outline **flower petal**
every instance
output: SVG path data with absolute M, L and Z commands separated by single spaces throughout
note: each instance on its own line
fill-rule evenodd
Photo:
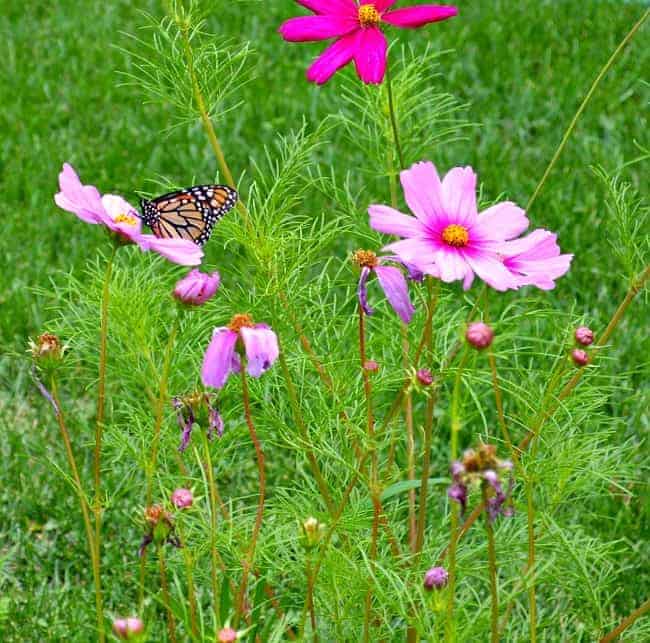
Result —
M 452 168 L 445 176 L 442 182 L 442 200 L 446 214 L 451 218 L 451 223 L 467 226 L 474 226 L 477 217 L 476 190 L 476 175 L 470 166 Z
M 354 17 L 333 15 L 317 15 L 315 16 L 303 16 L 292 18 L 284 22 L 279 28 L 279 32 L 286 41 L 295 42 L 316 41 L 339 37 L 356 30 L 359 26 L 357 21 Z
M 436 229 L 446 222 L 442 200 L 442 186 L 435 165 L 429 161 L 416 163 L 399 174 L 406 202 L 410 209 L 422 223 L 432 229 Z
M 449 283 L 457 280 L 466 279 L 467 273 L 470 269 L 459 250 L 447 247 L 443 247 L 435 253 L 434 259 L 435 263 L 438 267 L 440 274 L 440 279 L 445 282 Z
M 317 14 L 335 15 L 336 14 L 343 15 L 348 14 L 356 18 L 358 9 L 354 0 L 296 0 L 297 3 Z
M 370 315 L 374 314 L 374 310 L 368 305 L 367 288 L 367 282 L 372 270 L 365 265 L 361 270 L 360 278 L 358 283 L 357 292 L 360 305 L 366 315 Z
M 101 203 L 101 196 L 99 192 L 94 186 L 82 184 L 76 172 L 69 163 L 64 163 L 63 168 L 59 176 L 59 183 L 60 191 L 54 197 L 55 203 L 61 208 L 74 214 L 86 223 L 94 224 L 103 223 L 104 209 Z
M 368 2 L 364 2 L 361 4 L 374 4 L 375 7 L 380 13 L 391 7 L 397 0 L 376 0 L 370 3 Z
M 407 7 L 388 12 L 381 16 L 383 21 L 397 27 L 406 28 L 417 28 L 433 22 L 441 21 L 456 16 L 458 12 L 457 8 L 453 6 L 437 5 L 415 5 L 417 6 Z
M 375 268 L 375 273 L 386 296 L 389 302 L 395 311 L 405 323 L 409 323 L 415 311 L 415 309 L 410 300 L 406 279 L 400 269 L 393 267 L 380 265 Z
M 386 69 L 387 51 L 388 44 L 386 39 L 381 30 L 375 27 L 369 27 L 356 32 L 357 42 L 354 54 L 355 67 L 358 74 L 362 81 L 368 84 L 377 84 L 383 81 Z
M 237 333 L 225 327 L 214 328 L 212 337 L 204 356 L 201 374 L 203 385 L 221 389 L 225 384 L 231 372 L 235 372 L 235 348 L 238 337 Z
M 471 236 L 476 238 L 503 241 L 514 238 L 523 232 L 529 226 L 529 221 L 524 210 L 512 202 L 506 201 L 489 207 L 478 215 L 476 224 L 472 227 Z
M 253 377 L 260 377 L 275 361 L 279 355 L 279 349 L 276 334 L 267 326 L 259 323 L 255 328 L 243 327 L 240 332 L 246 350 L 247 366 L 247 373 Z
M 152 250 L 174 263 L 181 265 L 193 266 L 199 265 L 204 254 L 202 249 L 191 241 L 185 239 L 171 238 L 159 238 L 153 235 L 146 234 L 134 236 L 132 240 L 144 251 Z
M 118 233 L 127 239 L 132 240 L 141 233 L 142 223 L 141 219 L 137 211 L 125 200 L 121 196 L 109 194 L 105 194 L 101 198 L 102 205 L 105 212 L 102 221 L 108 228 Z
M 440 247 L 430 240 L 425 238 L 409 238 L 404 240 L 394 242 L 384 247 L 383 250 L 393 252 L 404 262 L 412 264 L 421 269 L 424 264 L 433 263 L 436 252 Z
M 461 251 L 465 259 L 471 268 L 482 280 L 495 289 L 499 291 L 504 291 L 510 289 L 517 289 L 520 284 L 512 273 L 497 257 L 490 254 L 466 248 Z
M 307 71 L 307 79 L 311 82 L 322 84 L 326 83 L 333 75 L 337 71 L 351 61 L 355 53 L 356 41 L 356 33 L 351 33 L 337 40 L 324 50 L 320 56 L 314 61 Z
M 369 206 L 368 210 L 370 217 L 370 226 L 377 231 L 402 237 L 412 237 L 423 236 L 426 231 L 424 227 L 417 218 L 406 215 L 388 206 L 374 204 Z

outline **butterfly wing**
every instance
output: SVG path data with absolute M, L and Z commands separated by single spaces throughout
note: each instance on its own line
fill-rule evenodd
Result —
M 209 239 L 215 223 L 234 207 L 237 200 L 237 192 L 228 186 L 220 185 L 200 185 L 166 194 L 149 201 L 141 200 L 143 220 L 157 237 L 187 239 L 201 246 Z

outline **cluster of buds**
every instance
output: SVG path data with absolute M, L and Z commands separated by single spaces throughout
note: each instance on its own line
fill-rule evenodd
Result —
M 139 641 L 144 632 L 144 623 L 139 617 L 129 617 L 127 618 L 118 618 L 114 620 L 112 627 L 114 633 L 119 640 Z
M 591 345 L 594 340 L 594 334 L 592 330 L 584 325 L 576 329 L 574 334 L 577 344 L 585 347 Z M 587 365 L 590 360 L 589 355 L 585 349 L 576 347 L 572 350 L 571 355 L 572 360 L 576 366 L 583 367 Z
M 309 517 L 301 525 L 302 536 L 301 541 L 306 550 L 311 550 L 317 547 L 323 539 L 325 535 L 326 526 L 314 517 Z
M 176 410 L 178 422 L 182 432 L 179 452 L 185 451 L 189 444 L 194 424 L 206 424 L 208 439 L 213 439 L 215 432 L 218 437 L 223 436 L 224 422 L 213 399 L 213 395 L 207 392 L 199 391 L 182 397 L 173 397 L 172 404 Z
M 176 534 L 173 521 L 171 514 L 160 505 L 156 504 L 145 508 L 144 514 L 145 526 L 145 533 L 141 542 L 138 553 L 141 558 L 144 554 L 146 549 L 152 542 L 158 546 L 162 546 L 168 544 L 178 548 L 182 546 L 180 540 Z
M 488 516 L 490 521 L 494 521 L 499 514 L 509 517 L 513 514 L 512 506 L 506 504 L 509 498 L 513 482 L 512 477 L 512 463 L 507 460 L 499 460 L 496 455 L 496 447 L 492 445 L 482 444 L 476 450 L 470 449 L 465 452 L 461 461 L 454 461 L 451 465 L 450 470 L 453 481 L 448 490 L 449 498 L 459 503 L 463 512 L 465 511 L 470 487 L 481 484 L 485 491 L 491 490 L 491 494 L 488 498 L 487 505 Z M 503 471 L 509 473 L 508 490 L 504 493 L 500 475 Z

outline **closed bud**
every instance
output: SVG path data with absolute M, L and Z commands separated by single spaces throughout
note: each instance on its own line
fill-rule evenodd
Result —
M 193 495 L 191 490 L 183 488 L 178 488 L 173 492 L 171 496 L 171 500 L 174 506 L 178 509 L 185 509 L 191 507 L 193 503 Z
M 468 326 L 465 336 L 468 343 L 477 349 L 480 350 L 484 349 L 490 346 L 494 337 L 494 333 L 491 327 L 483 322 L 475 322 Z
M 448 578 L 448 573 L 442 566 L 437 566 L 430 569 L 425 573 L 424 580 L 424 588 L 429 591 L 436 589 L 442 589 L 447 584 Z
M 118 639 L 125 640 L 137 640 L 144 631 L 144 623 L 139 617 L 130 617 L 128 618 L 119 618 L 114 620 L 112 628 Z
M 594 336 L 593 331 L 589 328 L 585 326 L 581 326 L 576 329 L 575 334 L 575 338 L 578 343 L 584 346 L 587 346 L 592 344 L 594 340 Z
M 366 360 L 364 364 L 364 369 L 368 372 L 377 372 L 379 369 L 379 364 L 374 360 Z
M 589 362 L 589 356 L 585 350 L 581 349 L 574 349 L 571 354 L 571 357 L 575 365 L 579 367 L 585 367 Z
M 217 639 L 219 643 L 231 643 L 237 640 L 239 634 L 233 628 L 229 627 L 224 627 L 218 632 Z
M 325 525 L 321 523 L 314 517 L 310 517 L 302 523 L 303 539 L 303 543 L 307 550 L 315 547 L 320 543 L 324 536 L 325 530 Z
M 433 382 L 433 376 L 430 370 L 426 368 L 422 368 L 417 371 L 416 376 L 417 380 L 419 384 L 426 387 L 431 385 Z

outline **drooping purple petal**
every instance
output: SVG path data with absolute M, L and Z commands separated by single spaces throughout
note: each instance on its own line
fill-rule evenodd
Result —
M 56 402 L 51 394 L 38 377 L 37 372 L 35 367 L 32 367 L 32 376 L 36 384 L 39 391 L 43 396 L 52 406 L 57 417 L 60 415 L 60 410 Z
M 150 534 L 145 534 L 140 544 L 138 551 L 138 558 L 142 558 L 149 544 L 153 543 L 153 536 Z
M 224 431 L 224 422 L 222 417 L 216 405 L 210 407 L 209 412 L 209 419 L 208 438 L 211 439 L 213 438 L 215 431 L 218 438 L 222 438 Z
M 424 273 L 413 263 L 405 261 L 397 255 L 388 255 L 379 257 L 380 264 L 387 261 L 396 263 L 406 268 L 408 278 L 413 281 L 420 282 L 424 281 Z
M 384 292 L 389 302 L 402 321 L 408 324 L 412 318 L 415 309 L 410 300 L 407 283 L 405 278 L 401 270 L 395 267 L 378 265 L 375 269 L 375 273 Z
M 375 311 L 368 305 L 367 286 L 367 282 L 372 270 L 365 265 L 361 270 L 360 278 L 358 284 L 357 293 L 360 305 L 366 315 L 372 315 Z
M 214 328 L 212 338 L 205 353 L 202 368 L 201 376 L 204 385 L 220 389 L 224 386 L 231 372 L 236 372 L 237 367 L 235 348 L 238 337 L 237 333 L 226 327 Z
M 251 377 L 260 377 L 275 361 L 279 355 L 279 348 L 276 334 L 266 324 L 258 324 L 253 328 L 245 327 L 240 330 L 241 337 L 243 341 L 246 352 L 247 372 Z
M 448 489 L 447 493 L 449 498 L 454 501 L 458 502 L 461 506 L 461 515 L 465 513 L 466 508 L 468 491 L 467 487 L 463 484 L 458 482 L 451 485 Z
M 178 451 L 182 453 L 187 449 L 190 440 L 193 427 L 195 420 L 192 408 L 190 406 L 188 417 L 186 420 L 183 418 L 181 413 L 178 413 L 179 423 L 181 423 L 182 434 L 181 437 L 181 443 L 179 447 Z

